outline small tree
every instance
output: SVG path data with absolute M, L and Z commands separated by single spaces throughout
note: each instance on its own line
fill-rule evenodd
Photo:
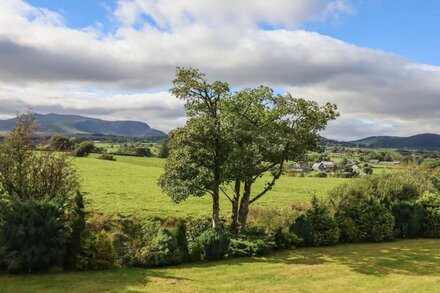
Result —
M 77 157 L 85 157 L 89 155 L 94 149 L 95 147 L 93 143 L 88 141 L 87 141 L 80 143 L 75 149 L 73 153 L 74 156 Z
M 62 135 L 53 135 L 50 140 L 50 148 L 54 150 L 60 151 L 64 151 L 71 150 L 74 148 L 74 144 L 72 140 L 69 139 L 69 137 Z
M 72 201 L 79 187 L 77 175 L 67 155 L 63 154 L 58 154 L 51 150 L 41 152 L 33 151 L 32 148 L 31 138 L 34 134 L 35 129 L 33 115 L 18 115 L 15 129 L 6 136 L 5 140 L 0 143 L 0 190 L 4 190 L 5 197 L 9 200 L 15 200 L 24 201 L 31 198 L 36 199 L 55 199 L 61 202 Z
M 165 141 L 164 141 L 159 144 L 159 145 L 157 157 L 162 158 L 167 158 L 169 156 L 170 148 L 167 142 Z

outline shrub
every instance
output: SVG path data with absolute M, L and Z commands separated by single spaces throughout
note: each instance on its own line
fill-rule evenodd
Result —
M 228 237 L 225 232 L 219 229 L 209 229 L 204 232 L 200 237 L 200 242 L 203 252 L 202 258 L 209 260 L 215 260 L 220 259 L 224 257 L 228 251 L 229 245 L 229 241 Z
M 86 227 L 85 214 L 84 205 L 84 201 L 82 193 L 78 192 L 75 198 L 74 208 L 70 216 L 71 237 L 67 245 L 67 249 L 66 256 L 64 263 L 66 268 L 75 268 L 77 264 L 77 258 L 80 253 L 81 249 L 81 235 Z
M 280 228 L 289 227 L 293 222 L 295 218 L 299 215 L 301 211 L 307 208 L 306 206 L 295 205 L 293 203 L 291 206 L 278 209 L 272 208 L 265 208 L 255 207 L 250 209 L 248 217 L 248 229 L 256 229 L 262 231 L 266 233 L 272 233 L 276 232 Z
M 228 254 L 230 256 L 238 257 L 251 256 L 260 256 L 264 254 L 273 247 L 273 244 L 269 242 L 264 239 L 249 240 L 245 238 L 231 238 L 230 242 Z
M 112 267 L 114 264 L 116 259 L 116 255 L 110 235 L 104 231 L 100 231 L 96 236 L 94 245 L 95 251 L 95 264 L 97 269 L 106 269 Z
M 132 241 L 128 250 L 130 260 L 130 264 L 142 267 L 155 267 L 181 263 L 184 260 L 185 254 L 179 244 L 177 239 L 171 231 L 165 228 L 161 227 L 159 222 L 149 220 L 142 223 L 139 232 Z
M 99 158 L 97 159 L 112 161 L 116 161 L 116 159 L 113 155 L 109 154 L 103 154 L 97 157 Z
M 274 234 L 273 239 L 274 237 L 275 248 L 280 250 L 285 249 L 291 248 L 297 246 L 302 243 L 302 239 L 298 238 L 298 236 L 294 234 L 279 228 Z
M 401 238 L 409 238 L 421 236 L 422 229 L 423 211 L 423 207 L 419 203 L 415 202 L 399 202 L 393 206 L 393 215 L 395 219 L 395 223 L 394 232 L 395 236 Z
M 75 157 L 85 157 L 89 155 L 94 149 L 94 145 L 92 142 L 84 141 L 77 146 L 74 151 L 73 154 Z
M 311 219 L 304 214 L 298 217 L 293 224 L 289 228 L 290 232 L 294 233 L 302 239 L 304 244 L 311 244 L 312 242 L 312 238 L 313 228 Z
M 295 222 L 290 228 L 290 231 L 294 231 L 297 236 L 301 237 L 306 245 L 320 246 L 325 245 L 332 245 L 338 243 L 340 232 L 338 226 L 333 216 L 327 206 L 319 201 L 315 196 L 312 200 L 312 208 L 303 216 L 298 217 Z
M 189 256 L 191 261 L 196 261 L 201 260 L 202 255 L 203 251 L 201 244 L 199 240 L 200 235 L 207 230 L 211 229 L 211 221 L 207 218 L 189 218 L 187 221 L 187 229 L 186 233 L 187 237 L 188 247 Z
M 436 238 L 440 238 L 440 194 L 431 193 L 427 194 L 419 200 L 419 202 L 423 208 L 423 216 L 422 220 L 423 230 L 423 234 L 425 237 Z
M 180 221 L 177 222 L 176 227 L 173 233 L 173 235 L 176 239 L 177 243 L 177 245 L 182 255 L 182 261 L 188 261 L 189 259 L 188 245 L 186 233 L 186 226 L 184 222 L 180 220 Z
M 135 149 L 135 153 L 137 156 L 146 157 L 152 157 L 153 155 L 150 149 L 151 148 L 144 148 L 140 147 L 142 148 L 137 148 Z
M 3 255 L 2 262 L 9 272 L 14 273 L 29 273 L 46 270 L 52 268 L 62 268 L 66 250 L 66 244 L 69 238 L 69 228 L 64 219 L 64 212 L 63 208 L 59 203 L 52 200 L 38 201 L 31 199 L 24 202 L 14 201 L 2 207 L 2 215 L 3 221 L 0 227 L 0 249 Z
M 368 241 L 377 242 L 393 239 L 394 222 L 394 218 L 390 210 L 387 208 L 376 199 L 371 197 L 366 199 L 359 199 L 352 202 L 350 206 L 339 206 L 336 215 L 341 233 L 341 240 L 348 242 Z
M 323 172 L 320 172 L 316 174 L 315 177 L 322 178 L 326 178 L 327 177 L 327 173 Z

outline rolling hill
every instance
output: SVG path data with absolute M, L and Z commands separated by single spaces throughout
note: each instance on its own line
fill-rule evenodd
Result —
M 136 121 L 109 121 L 76 115 L 64 115 L 51 113 L 46 115 L 34 114 L 37 126 L 37 132 L 40 134 L 47 134 L 56 133 L 68 135 L 83 134 L 95 134 L 136 137 L 167 136 L 164 132 L 151 128 L 147 123 Z M 16 122 L 16 118 L 11 118 L 13 119 L 0 120 L 0 132 L 4 132 L 12 130 L 14 127 Z
M 426 133 L 407 137 L 385 136 L 375 136 L 362 139 L 358 140 L 348 142 L 355 145 L 360 145 L 380 147 L 393 148 L 433 148 L 437 149 L 440 148 L 440 135 L 436 134 Z

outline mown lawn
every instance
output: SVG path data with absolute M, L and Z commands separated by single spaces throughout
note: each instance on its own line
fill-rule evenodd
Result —
M 210 211 L 210 197 L 197 198 L 193 197 L 180 204 L 174 204 L 169 197 L 162 193 L 157 184 L 157 180 L 162 173 L 165 160 L 156 158 L 145 158 L 122 156 L 116 156 L 117 161 L 106 161 L 97 159 L 93 156 L 89 158 L 76 158 L 74 162 L 82 178 L 82 189 L 86 194 L 87 206 L 89 210 L 112 213 L 117 212 L 125 214 L 169 216 L 200 215 L 208 215 Z M 345 181 L 350 179 L 330 178 L 291 177 L 283 176 L 272 190 L 257 202 L 255 206 L 266 207 L 283 207 L 294 202 L 308 202 L 313 195 L 324 197 L 330 189 Z M 225 196 L 221 201 L 221 208 L 224 215 L 230 211 L 230 205 Z M 254 191 L 262 190 L 265 181 L 261 180 L 255 186 Z
M 16 293 L 31 292 L 204 292 L 385 292 L 438 292 L 440 287 L 440 246 L 438 240 L 418 239 L 376 244 L 355 244 L 318 248 L 308 248 L 292 250 L 257 258 L 240 258 L 210 263 L 190 264 L 174 267 L 155 269 L 116 269 L 107 271 L 59 273 L 24 276 L 0 275 L 0 292 L 12 292 Z

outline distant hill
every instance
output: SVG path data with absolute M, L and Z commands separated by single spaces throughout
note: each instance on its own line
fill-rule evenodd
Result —
M 167 136 L 164 132 L 152 128 L 147 124 L 143 122 L 133 121 L 109 121 L 76 115 L 64 115 L 51 113 L 46 115 L 34 114 L 37 126 L 38 133 L 43 134 L 48 134 L 55 133 L 68 135 L 87 134 L 96 134 L 134 137 Z M 14 127 L 16 122 L 16 118 L 5 120 L 0 120 L 0 132 L 4 132 L 12 130 Z
M 425 148 L 440 149 L 440 135 L 436 134 L 424 133 L 426 134 L 421 134 L 407 137 L 385 136 L 375 136 L 362 139 L 358 140 L 350 141 L 349 143 L 357 145 L 373 146 L 377 147 L 394 148 Z

